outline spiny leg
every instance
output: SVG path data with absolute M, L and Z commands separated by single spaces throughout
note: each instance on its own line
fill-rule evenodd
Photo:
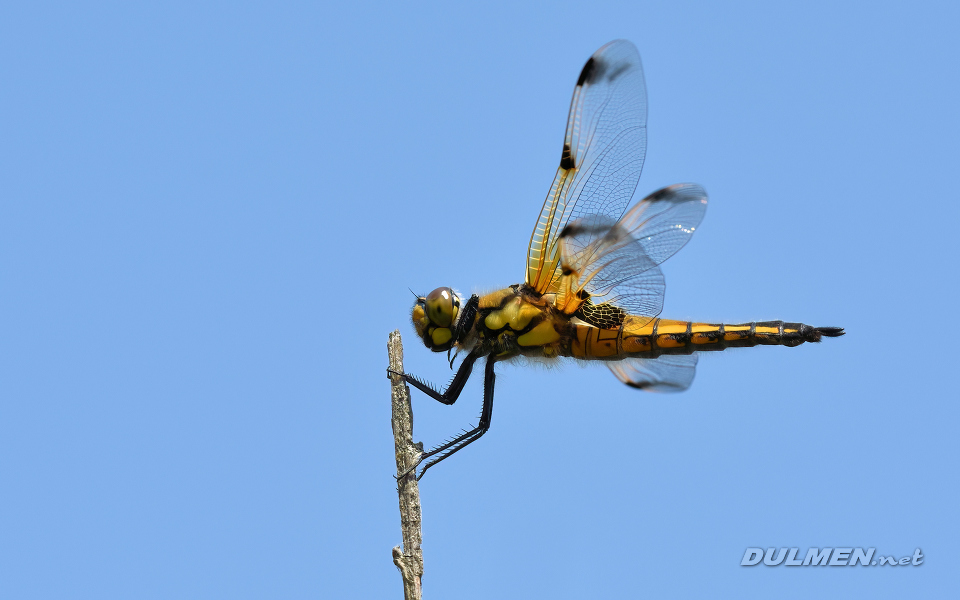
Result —
M 480 355 L 471 352 L 464 359 L 450 383 L 444 391 L 438 391 L 435 386 L 416 377 L 408 374 L 395 372 L 388 368 L 388 377 L 395 375 L 400 377 L 406 382 L 415 387 L 437 401 L 447 405 L 452 405 L 456 402 L 471 374 L 473 366 Z M 429 453 L 421 453 L 413 465 L 396 477 L 399 479 L 405 477 L 418 466 L 427 457 L 439 450 L 435 449 Z M 440 452 L 451 444 L 445 444 L 439 448 Z
M 427 470 L 478 439 L 488 431 L 491 422 L 495 380 L 495 373 L 494 368 L 495 360 L 494 356 L 488 356 L 485 367 L 483 407 L 478 425 L 470 430 L 420 456 L 414 468 L 425 459 L 435 456 L 437 457 L 429 461 L 417 476 L 418 481 L 422 478 Z
M 388 378 L 392 375 L 396 375 L 437 401 L 447 405 L 453 405 L 461 393 L 465 384 L 469 378 L 474 364 L 480 356 L 471 352 L 464 359 L 450 383 L 444 391 L 438 391 L 433 385 L 414 376 L 404 373 L 398 373 L 387 368 Z
M 462 343 L 473 328 L 475 319 L 479 304 L 479 296 L 475 294 L 468 299 L 463 308 L 457 321 L 455 332 L 455 337 L 458 343 Z

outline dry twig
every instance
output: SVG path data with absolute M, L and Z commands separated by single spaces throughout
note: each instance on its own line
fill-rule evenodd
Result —
M 403 580 L 405 600 L 421 600 L 422 589 L 423 561 L 421 546 L 421 507 L 415 469 L 411 469 L 408 474 L 398 479 L 398 488 L 403 547 L 393 547 L 393 561 L 400 571 Z M 394 375 L 391 379 L 392 405 L 392 425 L 395 442 L 395 451 L 398 476 L 411 468 L 421 451 L 412 442 L 413 418 L 409 390 L 405 382 Z M 388 341 L 389 367 L 394 372 L 403 373 L 403 358 L 402 343 L 399 330 L 390 333 Z

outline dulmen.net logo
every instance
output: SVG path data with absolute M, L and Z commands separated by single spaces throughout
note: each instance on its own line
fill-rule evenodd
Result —
M 741 561 L 741 566 L 754 566 L 762 563 L 767 566 L 857 566 L 903 566 L 907 565 L 918 566 L 922 564 L 923 558 L 921 551 L 918 547 L 912 556 L 904 556 L 899 558 L 892 556 L 875 556 L 876 548 L 822 548 L 809 548 L 803 558 L 799 558 L 799 548 L 769 548 L 765 550 L 761 548 L 747 548 Z

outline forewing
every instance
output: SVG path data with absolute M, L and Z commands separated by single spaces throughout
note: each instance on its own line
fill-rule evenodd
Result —
M 703 188 L 694 184 L 677 184 L 654 192 L 635 206 L 616 223 L 601 215 L 594 215 L 572 222 L 560 234 L 562 266 L 556 307 L 569 314 L 576 312 L 587 293 L 592 304 L 609 303 L 638 318 L 649 320 L 657 316 L 662 308 L 665 285 L 659 265 L 683 247 L 693 234 L 705 214 L 707 197 Z
M 526 282 L 543 294 L 558 284 L 560 259 L 559 234 L 567 224 L 593 214 L 616 222 L 629 204 L 640 176 L 646 150 L 646 93 L 640 57 L 632 43 L 618 39 L 602 47 L 587 61 L 577 81 L 570 107 L 560 165 L 532 235 L 528 250 Z
M 666 355 L 655 358 L 629 358 L 614 362 L 607 363 L 609 368 L 620 381 L 632 387 L 648 391 L 661 392 L 680 392 L 690 387 L 695 375 L 695 370 L 698 360 L 698 354 L 688 355 Z

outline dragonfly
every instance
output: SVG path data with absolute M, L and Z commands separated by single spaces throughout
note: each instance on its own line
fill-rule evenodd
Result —
M 646 152 L 646 89 L 639 53 L 631 42 L 619 39 L 600 48 L 587 60 L 576 82 L 568 116 L 559 166 L 529 240 L 524 282 L 482 296 L 474 294 L 465 301 L 450 287 L 441 287 L 417 298 L 411 312 L 414 328 L 426 347 L 434 352 L 446 352 L 451 367 L 460 353 L 465 354 L 449 385 L 443 390 L 413 375 L 388 371 L 388 377 L 398 377 L 442 404 L 455 404 L 479 359 L 484 359 L 483 401 L 478 424 L 421 455 L 404 476 L 422 466 L 415 478 L 420 479 L 427 470 L 483 436 L 491 425 L 497 363 L 521 357 L 550 362 L 566 358 L 603 362 L 623 384 L 642 390 L 671 393 L 687 389 L 693 381 L 699 353 L 760 345 L 795 346 L 845 334 L 843 327 L 813 327 L 802 323 L 774 321 L 731 324 L 660 319 L 666 282 L 659 266 L 687 243 L 704 217 L 708 199 L 702 186 L 687 183 L 668 186 L 649 195 L 627 209 L 637 187 Z

